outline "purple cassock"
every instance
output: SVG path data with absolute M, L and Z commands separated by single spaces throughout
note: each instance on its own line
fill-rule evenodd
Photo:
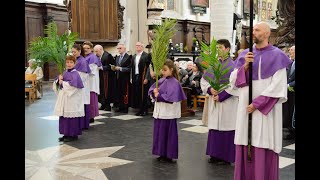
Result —
M 80 122 L 83 117 L 65 118 L 67 117 L 60 116 L 59 119 L 59 133 L 65 135 L 63 136 L 68 136 L 75 137 L 82 134 L 82 132 L 80 126 Z M 72 86 L 80 89 L 84 87 L 80 76 L 77 71 L 71 71 L 74 69 L 69 69 L 63 73 L 63 81 L 65 81 L 67 82 Z
M 178 159 L 178 139 L 177 120 L 176 118 L 172 119 L 166 119 L 154 118 L 153 142 L 152 154 L 157 155 L 171 159 Z M 159 94 L 157 98 L 157 102 L 163 102 L 171 104 L 175 102 L 179 102 L 187 99 L 181 86 L 179 82 L 176 78 L 172 77 L 162 78 L 158 81 Z M 154 97 L 153 91 L 156 86 L 155 82 L 150 88 L 147 95 L 151 95 Z
M 98 98 L 98 94 L 92 91 L 90 91 L 90 105 L 89 109 L 90 113 L 90 119 L 92 119 L 97 116 L 99 116 Z M 95 64 L 99 67 L 103 65 L 102 64 L 100 60 L 95 54 L 91 52 L 85 58 L 89 65 L 91 64 Z
M 273 180 L 279 180 L 279 154 L 278 154 L 271 150 L 252 146 L 252 162 L 248 162 L 247 157 L 247 146 L 241 145 L 236 145 L 236 156 L 235 163 L 234 180 L 241 180 L 245 179 L 252 180 L 264 179 Z M 260 59 L 261 57 L 261 79 L 265 79 L 270 77 L 274 75 L 277 71 L 283 68 L 287 68 L 291 61 L 282 51 L 275 47 L 270 44 L 263 48 L 259 48 L 253 47 L 254 58 L 254 62 L 252 64 L 252 80 L 258 80 L 258 68 Z M 235 84 L 238 87 L 243 87 L 248 85 L 249 74 L 248 71 L 245 71 L 244 66 L 245 61 L 244 57 L 249 50 L 245 49 L 239 56 L 236 61 L 236 68 L 238 68 L 237 78 Z M 252 103 L 262 114 L 267 115 L 271 110 L 277 102 L 279 98 L 268 97 L 261 95 L 253 99 Z
M 91 73 L 91 70 L 87 61 L 84 57 L 80 55 L 80 56 L 77 57 L 76 65 L 74 66 L 74 70 L 75 69 L 80 72 L 87 73 L 87 74 Z M 81 120 L 80 125 L 81 129 L 88 129 L 90 125 L 90 105 L 88 104 L 84 104 L 85 111 L 85 115 Z
M 208 135 L 206 154 L 217 159 L 232 163 L 235 161 L 235 147 L 234 140 L 235 132 L 234 130 L 226 131 L 221 131 L 214 129 L 210 129 Z M 231 57 L 230 57 L 222 61 L 220 61 L 222 65 L 225 65 L 225 69 L 230 68 L 228 72 L 223 76 L 223 80 L 219 82 L 223 83 L 227 82 L 229 78 L 232 71 L 234 70 L 235 66 L 234 62 Z M 223 91 L 218 94 L 219 98 L 219 102 L 222 102 L 227 99 L 233 96 L 225 91 Z M 214 78 L 214 74 L 212 74 L 207 72 L 203 75 L 207 77 L 212 79 Z M 212 95 L 210 90 L 210 86 L 207 91 L 208 95 Z M 213 118 L 215 117 L 210 117 Z

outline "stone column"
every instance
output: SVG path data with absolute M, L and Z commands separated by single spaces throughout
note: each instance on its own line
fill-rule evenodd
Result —
M 210 32 L 210 43 L 213 37 L 217 40 L 222 38 L 227 39 L 232 43 L 233 29 L 233 21 L 234 5 L 234 1 L 230 0 L 210 0 L 210 19 L 211 23 Z

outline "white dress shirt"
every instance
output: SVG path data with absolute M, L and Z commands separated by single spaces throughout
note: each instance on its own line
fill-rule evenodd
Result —
M 138 53 L 136 54 L 135 63 L 135 75 L 139 74 L 139 65 L 138 67 L 140 59 L 143 52 L 140 53 Z

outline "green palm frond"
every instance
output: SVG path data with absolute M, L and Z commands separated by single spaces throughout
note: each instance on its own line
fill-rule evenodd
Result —
M 160 70 L 162 69 L 163 65 L 166 61 L 169 48 L 169 41 L 175 33 L 176 29 L 174 28 L 176 24 L 176 20 L 165 19 L 165 20 L 161 25 L 157 25 L 155 28 L 155 35 L 152 46 L 152 60 L 154 68 L 154 70 L 156 74 L 156 87 L 158 87 L 158 77 L 160 74 Z
M 71 33 L 67 30 L 61 35 L 58 34 L 58 30 L 57 26 L 55 22 L 51 22 L 45 27 L 44 32 L 46 36 L 47 37 L 38 37 L 29 42 L 28 52 L 31 58 L 32 58 L 36 59 L 39 66 L 41 66 L 46 62 L 52 62 L 57 65 L 60 75 L 64 71 L 65 67 L 65 58 L 67 54 L 71 52 L 71 49 L 73 45 L 78 38 L 78 34 L 74 32 L 71 32 Z
M 201 62 L 201 66 L 205 69 L 207 73 L 214 75 L 214 78 L 210 78 L 209 76 L 204 76 L 204 80 L 205 78 L 209 83 L 212 88 L 219 92 L 220 92 L 229 86 L 229 78 L 224 78 L 225 75 L 230 71 L 231 67 L 226 68 L 227 64 L 228 63 L 222 64 L 219 59 L 219 55 L 225 59 L 229 56 L 229 53 L 224 53 L 217 48 L 217 42 L 213 37 L 212 41 L 209 46 L 203 42 L 200 42 L 202 52 L 200 52 L 200 57 L 204 60 Z

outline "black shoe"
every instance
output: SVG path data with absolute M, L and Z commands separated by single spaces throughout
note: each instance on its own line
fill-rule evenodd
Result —
M 123 111 L 119 108 L 115 109 L 115 112 L 119 112 Z
M 161 156 L 156 159 L 160 162 L 168 162 L 166 157 L 162 156 Z
M 65 141 L 64 140 L 65 136 L 60 137 L 58 138 L 59 142 Z
M 159 161 L 161 161 L 165 159 L 165 157 L 163 156 L 161 156 L 156 159 Z
M 126 109 L 121 112 L 125 113 L 128 113 L 128 109 Z
M 217 163 L 222 161 L 214 157 L 210 157 L 208 160 L 208 163 Z
M 104 110 L 106 107 L 107 106 L 102 106 L 98 109 L 100 110 Z
M 146 112 L 144 112 L 139 115 L 141 116 L 145 116 L 149 114 Z
M 168 158 L 163 159 L 166 161 L 164 162 L 175 163 L 177 161 L 172 160 L 174 159 Z
M 231 163 L 224 160 L 217 159 L 220 161 L 216 164 L 221 165 L 231 165 Z
M 94 118 L 91 118 L 90 121 L 90 123 L 94 123 Z
M 231 163 L 226 161 L 220 160 L 222 161 L 220 161 L 216 164 L 221 165 L 231 165 Z
M 68 137 L 64 138 L 64 142 L 68 142 L 73 141 L 78 139 L 78 136 L 66 136 Z
M 107 111 L 111 111 L 111 106 L 107 106 L 104 110 Z
M 141 116 L 142 113 L 140 112 L 138 112 L 134 115 L 139 116 Z

